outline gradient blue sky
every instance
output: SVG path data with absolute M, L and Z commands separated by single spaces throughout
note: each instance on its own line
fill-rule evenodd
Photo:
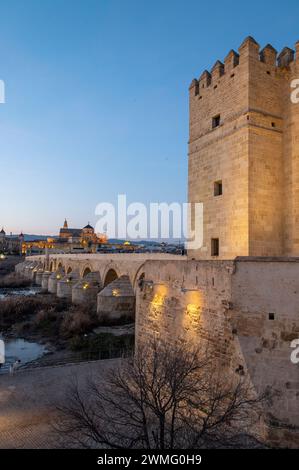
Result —
M 187 187 L 188 87 L 193 77 L 198 77 L 205 68 L 210 68 L 218 58 L 222 60 L 231 48 L 237 49 L 245 37 L 250 34 L 263 46 L 269 42 L 279 50 L 286 45 L 293 47 L 298 37 L 299 0 L 276 1 L 272 0 L 241 2 L 233 1 L 153 0 L 0 0 L 0 78 L 6 82 L 6 105 L 0 105 L 0 160 L 1 164 L 0 223 L 7 231 L 46 234 L 56 233 L 66 215 L 72 226 L 82 227 L 88 221 L 95 223 L 94 209 L 100 201 L 114 202 L 118 193 L 127 193 L 129 202 L 186 201 Z

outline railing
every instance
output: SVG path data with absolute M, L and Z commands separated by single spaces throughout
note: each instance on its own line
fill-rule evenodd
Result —
M 15 369 L 14 373 L 38 368 L 59 366 L 75 364 L 79 364 L 85 362 L 95 362 L 101 360 L 113 359 L 120 358 L 127 358 L 132 357 L 134 353 L 134 349 L 114 349 L 110 349 L 96 352 L 92 351 L 84 351 L 77 353 L 71 353 L 67 354 L 60 358 L 45 357 L 19 366 Z M 10 364 L 4 364 L 0 369 L 0 375 L 8 374 L 10 370 Z
M 1 366 L 0 369 L 0 375 L 3 374 L 5 374 L 9 372 L 10 368 L 10 364 L 5 364 Z

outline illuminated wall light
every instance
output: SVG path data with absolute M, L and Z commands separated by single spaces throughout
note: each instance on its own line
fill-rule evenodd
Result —
M 113 289 L 112 294 L 114 297 L 119 297 L 120 295 L 120 293 L 118 289 Z
M 83 286 L 84 291 L 85 290 L 89 288 L 89 284 L 87 283 L 86 282 Z
M 165 300 L 165 296 L 161 294 L 157 293 L 154 297 L 151 303 L 153 306 L 158 307 L 163 305 Z
M 187 307 L 187 314 L 193 316 L 198 316 L 199 314 L 199 310 L 200 308 L 198 304 L 188 304 Z

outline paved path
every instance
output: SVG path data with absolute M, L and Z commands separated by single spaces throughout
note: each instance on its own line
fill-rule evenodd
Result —
M 102 375 L 103 371 L 116 364 L 118 360 L 108 360 L 82 364 L 22 371 L 17 372 L 15 376 L 0 376 L 0 449 L 33 448 L 53 448 L 60 447 L 52 429 L 51 422 L 55 422 L 55 404 L 64 402 L 65 391 L 72 376 L 76 375 L 80 382 L 92 374 Z

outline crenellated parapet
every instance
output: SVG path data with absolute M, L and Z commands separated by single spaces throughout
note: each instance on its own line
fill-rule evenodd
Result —
M 238 49 L 238 54 L 235 50 L 231 50 L 225 58 L 223 63 L 218 59 L 210 71 L 205 70 L 198 79 L 193 79 L 190 86 L 190 96 L 202 96 L 205 89 L 211 87 L 211 89 L 218 86 L 219 82 L 229 74 L 231 75 L 240 64 L 245 64 L 251 61 L 255 61 L 275 69 L 278 72 L 285 69 L 292 68 L 297 63 L 299 63 L 299 40 L 295 45 L 295 50 L 285 46 L 279 54 L 271 44 L 267 44 L 262 50 L 259 44 L 253 37 L 248 36 L 242 43 Z

